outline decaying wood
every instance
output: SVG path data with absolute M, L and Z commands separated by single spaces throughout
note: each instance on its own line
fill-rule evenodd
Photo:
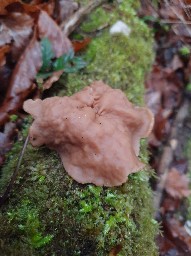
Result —
M 169 170 L 170 164 L 172 163 L 175 150 L 179 140 L 178 137 L 178 133 L 181 128 L 183 125 L 184 121 L 188 114 L 189 108 L 189 102 L 186 98 L 178 111 L 172 127 L 170 135 L 166 145 L 164 148 L 160 163 L 159 165 L 158 172 L 161 175 L 159 183 L 158 183 L 154 198 L 154 206 L 156 216 L 159 210 L 162 199 L 163 194 L 166 181 Z

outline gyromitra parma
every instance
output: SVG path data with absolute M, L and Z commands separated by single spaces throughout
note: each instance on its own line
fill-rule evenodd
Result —
M 66 170 L 73 179 L 80 183 L 92 183 L 99 186 L 118 186 L 126 182 L 129 174 L 136 172 L 145 166 L 138 158 L 139 150 L 139 143 L 140 139 L 148 136 L 153 126 L 153 115 L 147 108 L 137 107 L 130 103 L 123 92 L 118 89 L 112 89 L 101 81 L 96 81 L 79 92 L 69 97 L 54 97 L 43 100 L 27 100 L 24 104 L 24 110 L 32 115 L 34 120 L 29 132 L 31 142 L 33 146 L 38 146 L 45 145 L 56 150 L 59 154 Z

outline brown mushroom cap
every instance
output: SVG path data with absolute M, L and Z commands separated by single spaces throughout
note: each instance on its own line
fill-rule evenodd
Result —
M 32 115 L 35 119 L 30 128 L 30 140 L 33 146 L 39 146 L 44 144 L 51 148 L 55 149 L 59 154 L 66 170 L 72 178 L 81 183 L 91 183 L 101 186 L 118 186 L 126 182 L 129 174 L 136 172 L 144 167 L 137 156 L 139 153 L 139 145 L 140 139 L 148 136 L 152 129 L 154 120 L 151 112 L 147 108 L 137 107 L 130 103 L 123 92 L 117 89 L 113 89 L 106 85 L 101 81 L 97 81 L 86 87 L 81 91 L 69 97 L 54 97 L 43 100 L 27 100 L 24 104 L 24 110 Z

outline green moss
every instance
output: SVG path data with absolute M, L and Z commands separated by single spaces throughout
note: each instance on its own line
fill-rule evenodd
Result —
M 189 46 L 185 46 L 187 45 L 184 46 L 179 49 L 179 53 L 183 56 L 188 56 L 190 54 L 190 50 Z
M 0 215 L 1 226 L 0 227 L 1 241 L 0 245 L 3 255 L 26 255 L 101 256 L 107 256 L 112 248 L 121 245 L 122 249 L 118 256 L 153 256 L 158 254 L 154 240 L 158 226 L 152 218 L 153 212 L 151 191 L 148 184 L 150 172 L 149 166 L 144 170 L 130 176 L 128 182 L 119 187 L 109 188 L 97 187 L 93 185 L 81 185 L 70 178 L 65 171 L 56 153 L 45 148 L 35 149 L 28 145 L 19 171 L 19 175 L 9 200 L 2 208 Z M 152 59 L 152 39 L 148 28 L 136 16 L 133 7 L 138 5 L 136 1 L 125 1 L 110 12 L 99 9 L 88 18 L 87 25 L 83 25 L 82 29 L 94 30 L 108 21 L 112 24 L 119 18 L 130 25 L 132 32 L 128 38 L 121 35 L 111 38 L 107 29 L 93 39 L 85 54 L 89 64 L 85 70 L 77 74 L 70 74 L 65 78 L 64 89 L 60 91 L 59 95 L 71 95 L 96 79 L 101 79 L 115 88 L 122 88 L 127 94 L 129 99 L 138 104 L 143 104 L 144 82 L 145 73 L 149 70 Z M 16 166 L 16 158 L 19 154 L 23 140 L 21 136 L 20 141 L 16 143 L 3 170 L 2 179 L 5 183 L 6 175 L 12 172 Z M 142 141 L 140 158 L 147 164 L 148 156 L 146 141 Z M 98 13 L 100 19 L 96 22 Z
M 5 238 L 3 250 L 11 247 L 14 249 L 16 245 L 22 244 L 20 255 L 26 255 L 23 253 L 29 249 L 34 253 L 38 252 L 42 255 L 49 253 L 59 255 L 61 248 L 63 255 L 106 255 L 114 247 L 118 244 L 122 244 L 122 250 L 120 255 L 156 255 L 154 240 L 153 240 L 156 230 L 156 226 L 152 219 L 151 194 L 148 184 L 148 174 L 145 170 L 131 176 L 128 182 L 119 188 L 107 188 L 97 187 L 93 185 L 81 185 L 72 180 L 65 172 L 59 159 L 55 153 L 46 149 L 33 149 L 29 144 L 23 160 L 23 164 L 20 169 L 19 178 L 11 195 L 10 202 L 3 209 L 1 214 L 2 224 L 0 230 L 1 235 Z M 10 161 L 5 168 L 13 167 Z M 10 236 L 10 230 L 14 235 L 14 240 Z M 39 248 L 51 240 L 45 247 Z M 25 244 L 25 250 L 22 249 Z
M 97 8 L 95 12 L 90 16 L 89 21 L 84 23 L 81 27 L 82 31 L 87 32 L 93 32 L 105 25 L 105 26 L 111 23 L 111 18 L 108 14 L 107 16 L 106 13 L 103 8 Z M 112 15 L 113 17 L 113 14 Z
M 82 28 L 86 26 L 95 28 L 97 23 L 97 28 L 101 25 L 99 23 L 102 19 L 110 20 L 110 24 L 114 24 L 119 19 L 121 19 L 131 27 L 132 31 L 129 37 L 123 35 L 119 35 L 111 37 L 109 34 L 109 28 L 105 31 L 92 40 L 86 52 L 85 57 L 89 64 L 85 70 L 79 74 L 70 74 L 68 77 L 67 86 L 69 94 L 72 94 L 88 84 L 95 80 L 103 80 L 111 86 L 115 88 L 120 88 L 126 91 L 130 100 L 137 104 L 143 104 L 144 83 L 145 73 L 149 70 L 151 62 L 153 58 L 152 44 L 153 42 L 151 33 L 143 22 L 138 19 L 135 15 L 135 11 L 129 7 L 130 3 L 124 2 L 119 8 L 114 10 L 110 13 L 99 8 L 89 19 Z M 100 19 L 96 19 L 98 15 Z M 62 95 L 61 91 L 60 95 Z
M 19 235 L 20 239 L 24 241 L 28 244 L 32 246 L 34 248 L 39 248 L 45 245 L 50 242 L 53 236 L 49 235 L 43 236 L 40 230 L 42 229 L 39 218 L 38 214 L 38 210 L 32 206 L 32 208 L 30 202 L 28 199 L 24 200 L 22 198 L 21 205 L 14 208 L 15 209 L 10 209 L 7 213 L 8 220 L 10 224 L 15 223 L 13 224 L 18 223 L 17 226 L 17 230 L 20 234 Z

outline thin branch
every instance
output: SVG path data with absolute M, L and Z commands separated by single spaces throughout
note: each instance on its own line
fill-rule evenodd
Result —
M 21 152 L 20 153 L 17 165 L 13 173 L 10 181 L 4 193 L 0 198 L 0 206 L 2 206 L 4 202 L 8 197 L 11 189 L 17 177 L 19 170 L 24 154 L 25 151 L 28 143 L 29 141 L 29 134 L 26 139 Z
M 183 23 L 182 21 L 176 20 L 162 20 L 164 19 L 160 20 L 160 23 L 169 24 L 182 24 L 191 25 L 191 21 L 186 21 Z
M 186 22 L 186 21 L 183 16 L 179 14 L 175 8 L 171 5 L 170 4 L 168 0 L 163 1 L 165 2 L 165 3 L 172 11 L 183 24 L 184 24 L 187 31 L 190 37 L 191 35 L 191 34 L 190 30 L 187 25 Z
M 70 16 L 68 20 L 67 20 L 60 24 L 61 29 L 66 36 L 67 34 L 67 36 L 72 33 L 75 29 L 84 18 L 86 16 L 96 8 L 108 1 L 106 0 L 94 0 L 96 1 L 91 1 L 88 5 L 81 8 L 71 16 Z

